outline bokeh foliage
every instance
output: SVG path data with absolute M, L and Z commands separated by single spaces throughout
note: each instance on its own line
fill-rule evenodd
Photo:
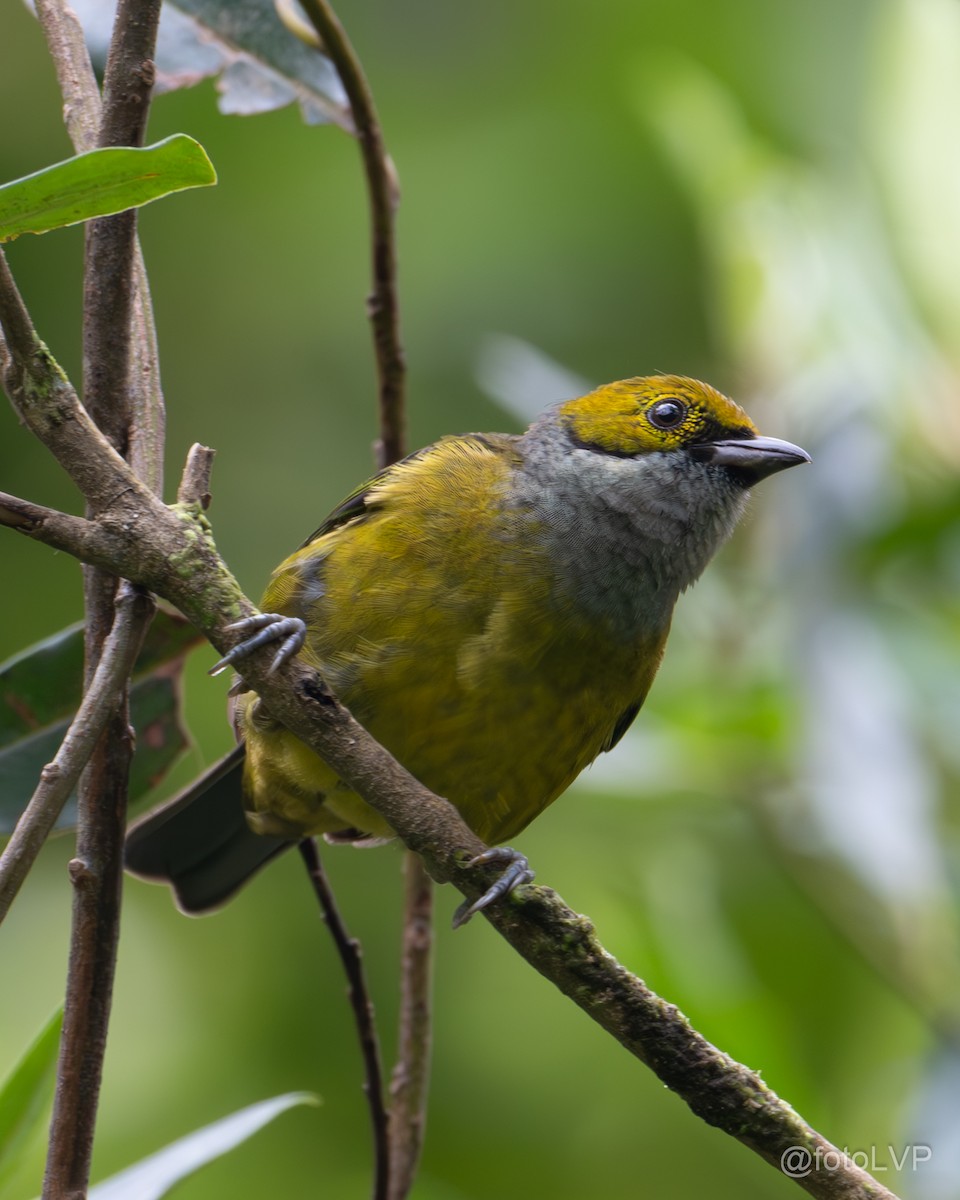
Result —
M 749 521 L 679 610 L 665 666 L 634 732 L 521 839 L 541 878 L 593 918 L 608 948 L 682 1008 L 709 1038 L 755 1068 L 833 1141 L 869 1155 L 887 1185 L 911 1198 L 954 1196 L 958 1190 L 956 857 L 960 640 L 960 397 L 959 168 L 953 127 L 960 102 L 960 12 L 952 0 L 821 0 L 774 5 L 765 0 L 658 0 L 480 6 L 353 0 L 342 12 L 372 80 L 402 184 L 401 289 L 411 370 L 410 445 L 453 431 L 519 427 L 475 382 L 486 334 L 523 338 L 590 381 L 666 369 L 705 377 L 743 401 L 764 431 L 805 444 L 816 462 L 759 488 Z M 371 357 L 362 306 L 366 285 L 365 209 L 355 148 L 338 130 L 304 128 L 293 109 L 243 121 L 218 116 L 211 84 L 157 101 L 150 140 L 184 129 L 203 143 L 219 172 L 220 188 L 143 212 L 141 226 L 158 315 L 171 436 L 170 477 L 195 439 L 218 447 L 212 517 L 220 549 L 253 595 L 274 566 L 369 469 L 374 416 Z M 95 1179 L 242 1104 L 292 1089 L 321 1092 L 323 1107 L 296 1111 L 180 1189 L 182 1197 L 365 1195 L 369 1155 L 358 1062 L 337 970 L 295 859 L 279 862 L 217 917 L 183 920 L 159 888 L 128 886 L 112 1045 L 108 1053 Z M 512 955 L 481 921 L 454 936 L 444 928 L 455 898 L 440 894 L 434 1102 L 418 1198 L 432 1200 L 501 1196 L 788 1196 L 795 1187 L 704 1125 Z M 54 841 L 1 933 L 0 1074 L 59 1000 L 65 967 L 70 841 Z M 31 16 L 11 4 L 0 8 L 0 179 L 21 176 L 69 153 L 52 75 Z M 390 850 L 326 854 L 347 916 L 364 941 L 387 1047 L 393 1042 L 400 857 Z M 72 561 L 6 533 L 0 659 L 79 616 L 80 578 Z M 9 256 L 44 338 L 77 378 L 80 238 L 71 230 L 14 244 Z M 4 409 L 0 414 L 0 487 L 38 501 L 74 508 L 68 484 Z M 188 715 L 198 743 L 178 770 L 183 782 L 229 745 L 221 686 L 204 678 L 205 652 L 188 667 Z M 915 1142 L 932 1147 L 927 1168 L 895 1173 L 891 1158 Z M 39 1168 L 7 1188 L 12 1200 L 35 1195 Z

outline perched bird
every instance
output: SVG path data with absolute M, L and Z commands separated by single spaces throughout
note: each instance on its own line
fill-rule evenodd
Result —
M 446 437 L 382 472 L 338 506 L 314 535 L 276 569 L 261 603 L 265 614 L 240 625 L 247 639 L 213 669 L 220 669 L 267 641 L 281 641 L 281 658 L 298 650 L 367 729 L 428 788 L 451 801 L 480 838 L 494 846 L 518 834 L 600 754 L 616 745 L 638 713 L 659 667 L 678 595 L 696 580 L 741 516 L 750 486 L 772 474 L 810 459 L 803 449 L 759 434 L 743 409 L 705 383 L 670 375 L 625 379 L 550 408 L 523 435 L 479 434 Z M 273 720 L 254 692 L 239 694 L 235 718 L 241 745 L 178 799 L 142 820 L 128 835 L 125 863 L 135 874 L 170 882 L 184 911 L 199 912 L 221 904 L 264 862 L 305 834 L 324 833 L 331 840 L 361 842 L 393 836 L 385 821 L 298 739 Z M 531 875 L 523 857 L 505 849 L 504 883 L 461 913 L 460 919 Z

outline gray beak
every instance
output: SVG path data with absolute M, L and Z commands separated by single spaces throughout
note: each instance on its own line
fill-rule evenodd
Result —
M 794 466 L 811 461 L 809 454 L 800 447 L 780 439 L 759 436 L 753 438 L 731 439 L 690 446 L 687 450 L 696 461 L 728 468 L 745 486 L 749 487 L 770 475 Z

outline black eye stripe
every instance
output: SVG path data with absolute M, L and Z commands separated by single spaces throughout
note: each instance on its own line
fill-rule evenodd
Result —
M 683 422 L 687 414 L 687 406 L 680 400 L 673 398 L 669 398 L 659 401 L 651 406 L 647 413 L 647 418 L 657 429 L 668 430 L 676 428 Z

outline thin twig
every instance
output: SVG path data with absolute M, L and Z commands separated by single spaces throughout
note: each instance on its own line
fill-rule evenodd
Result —
M 431 1020 L 433 883 L 420 857 L 407 850 L 403 857 L 404 885 L 404 921 L 401 966 L 400 1020 L 397 1059 L 391 1076 L 389 1125 L 391 1166 L 389 1200 L 403 1200 L 412 1188 L 425 1135 L 431 1052 Z
M 348 980 L 348 994 L 353 1011 L 365 1069 L 364 1089 L 369 1107 L 374 1147 L 374 1200 L 387 1200 L 389 1167 L 388 1146 L 388 1119 L 383 1097 L 383 1082 L 379 1046 L 374 1018 L 373 1003 L 367 986 L 359 942 L 348 935 L 321 863 L 315 840 L 305 837 L 299 843 L 299 848 L 320 906 L 323 918 L 330 931 Z
M 107 566 L 116 561 L 114 539 L 108 535 L 104 538 L 102 528 L 95 522 L 32 503 L 7 493 L 0 492 L 0 525 L 16 530 L 51 548 L 69 553 L 83 561 Z
M 164 460 L 166 429 L 166 413 L 160 378 L 159 353 L 151 296 L 142 252 L 137 237 L 134 247 L 134 282 L 131 319 L 132 348 L 130 370 L 130 380 L 132 428 L 130 433 L 129 460 L 134 471 L 155 494 L 162 495 L 164 480 Z
M 370 205 L 372 252 L 373 289 L 368 301 L 368 312 L 372 325 L 379 383 L 380 439 L 378 450 L 379 466 L 387 466 L 403 456 L 405 360 L 400 338 L 399 311 L 396 275 L 395 214 L 398 201 L 398 186 L 395 171 L 385 149 L 381 128 L 372 94 L 359 60 L 343 28 L 327 0 L 302 0 L 302 6 L 323 43 L 324 52 L 333 62 L 347 94 L 362 153 Z
M 184 505 L 197 505 L 204 511 L 208 508 L 211 501 L 210 486 L 215 451 L 198 443 L 194 443 L 189 449 L 178 490 L 177 503 Z
M 146 618 L 153 614 L 154 601 L 141 591 L 129 587 L 118 600 L 116 617 L 93 678 L 54 758 L 42 769 L 40 781 L 0 857 L 0 922 L 1 924 L 89 759 L 103 728 L 116 709 L 120 692 L 134 665 L 146 630 Z
M 0 246 L 0 325 L 3 331 L 3 354 L 2 365 L 5 390 L 13 397 L 12 391 L 25 391 L 25 381 L 31 378 L 32 360 L 40 355 L 45 348 L 37 336 L 28 312 L 11 273 L 4 251 Z M 39 370 L 51 391 L 64 380 L 60 371 L 57 378 L 47 378 L 49 372 L 44 370 L 45 364 L 39 364 Z
M 0 492 L 0 524 L 30 534 L 35 533 L 44 523 L 48 517 L 63 517 L 64 514 L 36 505 L 7 493 Z

